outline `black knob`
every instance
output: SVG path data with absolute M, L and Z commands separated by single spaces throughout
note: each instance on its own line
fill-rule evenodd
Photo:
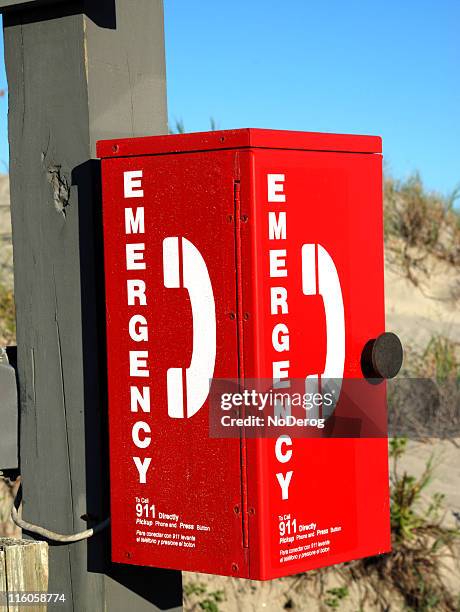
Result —
M 387 379 L 395 377 L 401 369 L 403 358 L 403 350 L 401 342 L 397 335 L 391 332 L 386 332 L 374 339 L 369 340 L 366 344 L 362 352 L 361 363 L 362 372 L 366 378 L 375 379 Z

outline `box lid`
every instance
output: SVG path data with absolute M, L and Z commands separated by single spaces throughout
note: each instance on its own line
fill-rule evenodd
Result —
M 154 136 L 108 140 L 98 141 L 97 146 L 97 154 L 99 158 L 110 158 L 199 151 L 222 149 L 262 148 L 271 149 L 290 149 L 312 151 L 321 151 L 363 153 L 382 153 L 382 142 L 379 136 L 341 134 L 309 132 L 285 131 L 245 128 L 243 129 Z

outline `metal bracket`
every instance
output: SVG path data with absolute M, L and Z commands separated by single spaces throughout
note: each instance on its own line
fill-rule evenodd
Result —
M 9 358 L 15 355 L 15 347 L 9 347 L 8 349 L 0 348 L 0 454 L 0 471 L 17 470 L 19 465 L 18 458 L 18 428 L 19 414 L 16 372 Z

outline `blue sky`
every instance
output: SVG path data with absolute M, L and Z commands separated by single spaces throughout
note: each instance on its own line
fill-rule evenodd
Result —
M 229 2 L 177 0 L 165 0 L 166 46 L 169 114 L 170 120 L 183 119 L 187 131 L 207 130 L 212 115 L 221 129 L 252 126 L 283 129 L 378 134 L 382 136 L 387 169 L 396 177 L 403 178 L 418 169 L 427 187 L 448 194 L 460 183 L 460 44 L 459 40 L 460 4 L 457 0 L 385 0 L 333 0 L 325 1 L 295 0 L 233 0 Z M 7 160 L 6 123 L 6 100 L 0 98 L 0 160 Z M 6 87 L 3 65 L 0 70 L 0 87 Z

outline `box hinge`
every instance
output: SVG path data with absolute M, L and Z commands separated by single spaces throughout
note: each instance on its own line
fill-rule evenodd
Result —
M 235 256 L 236 278 L 237 333 L 238 359 L 238 376 L 239 384 L 243 387 L 245 378 L 244 367 L 243 324 L 242 272 L 241 241 L 241 222 L 242 218 L 241 207 L 241 183 L 239 179 L 234 179 L 234 208 L 235 230 Z M 240 447 L 241 487 L 242 513 L 241 511 L 242 527 L 242 533 L 243 547 L 247 548 L 249 545 L 249 541 L 247 489 L 247 455 L 244 428 L 241 430 Z M 245 414 L 244 405 L 240 410 L 240 416 L 244 418 Z

